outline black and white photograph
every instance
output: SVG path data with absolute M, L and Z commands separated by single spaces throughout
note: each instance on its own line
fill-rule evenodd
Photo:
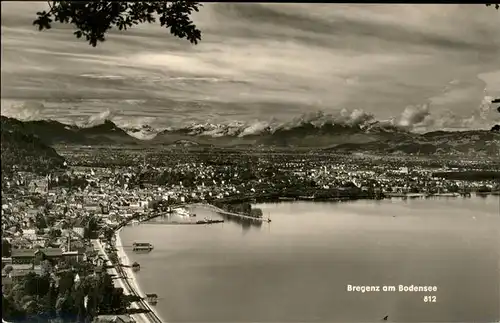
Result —
M 243 323 L 500 322 L 500 4 L 467 4 L 260 2 L 129 1 L 22 1 L 1 1 L 1 163 L 2 323 Z

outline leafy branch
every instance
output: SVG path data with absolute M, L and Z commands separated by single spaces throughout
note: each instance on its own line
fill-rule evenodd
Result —
M 37 18 L 33 21 L 33 25 L 37 26 L 39 31 L 51 29 L 54 22 L 70 24 L 76 27 L 74 34 L 78 39 L 84 37 L 95 48 L 99 42 L 104 42 L 106 33 L 114 27 L 120 30 L 126 30 L 136 25 L 144 23 L 154 23 L 159 20 L 160 26 L 170 30 L 171 35 L 181 38 L 185 38 L 193 44 L 197 44 L 201 39 L 201 32 L 189 17 L 193 12 L 197 12 L 202 5 L 197 2 L 187 1 L 176 1 L 116 2 L 98 0 L 100 1 L 48 1 L 50 11 L 37 12 Z

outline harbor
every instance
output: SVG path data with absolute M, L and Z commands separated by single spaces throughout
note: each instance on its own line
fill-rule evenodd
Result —
M 160 225 L 206 225 L 222 223 L 226 221 L 222 219 L 213 219 L 206 217 L 199 220 L 192 220 L 198 216 L 188 209 L 199 207 L 227 217 L 229 220 L 234 218 L 252 222 L 265 222 L 270 223 L 272 219 L 268 218 L 247 215 L 239 213 L 229 212 L 213 205 L 206 203 L 191 203 L 193 204 L 188 204 L 169 206 L 165 212 L 154 212 L 126 220 L 121 223 L 117 226 L 117 229 L 127 225 L 151 224 Z M 147 249 L 147 246 L 138 246 L 139 249 Z M 175 215 L 177 218 L 173 219 Z M 161 219 L 159 222 L 157 218 Z M 169 219 L 166 221 L 163 219 Z
M 206 203 L 194 203 L 196 204 L 191 204 L 191 206 L 205 208 L 220 214 L 222 214 L 228 217 L 229 218 L 234 217 L 246 220 L 260 222 L 266 222 L 270 223 L 271 219 L 270 218 L 258 217 L 251 216 L 238 213 L 229 212 L 213 205 Z

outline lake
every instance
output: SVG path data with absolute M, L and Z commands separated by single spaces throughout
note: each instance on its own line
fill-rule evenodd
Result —
M 121 234 L 122 243 L 128 247 L 135 241 L 151 242 L 156 248 L 149 254 L 138 254 L 125 247 L 130 259 L 142 265 L 136 277 L 143 291 L 160 295 L 157 310 L 166 322 L 377 322 L 387 315 L 392 322 L 497 322 L 500 316 L 500 203 L 498 195 L 488 197 L 363 201 L 337 203 L 293 202 L 257 205 L 272 222 L 257 226 L 233 222 L 211 225 L 176 225 L 144 224 L 124 228 Z M 347 292 L 347 284 L 359 286 L 383 286 L 414 285 L 437 286 L 437 292 Z M 217 219 L 220 215 L 198 208 L 193 210 L 199 219 L 206 216 Z

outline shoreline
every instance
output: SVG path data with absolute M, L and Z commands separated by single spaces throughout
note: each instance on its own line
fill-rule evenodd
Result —
M 126 285 L 124 281 L 124 278 L 120 277 L 115 265 L 111 261 L 108 254 L 106 252 L 104 244 L 100 240 L 96 239 L 95 241 L 99 250 L 103 255 L 107 263 L 113 264 L 113 267 L 109 268 L 108 271 L 109 272 L 116 277 L 114 280 L 115 287 L 119 287 L 123 289 L 124 294 L 133 294 Z M 141 322 L 150 323 L 150 320 L 142 313 L 129 315 L 137 322 Z M 132 308 L 138 309 L 139 307 L 135 302 L 131 304 Z
M 121 228 L 115 232 L 115 241 L 114 246 L 116 250 L 119 262 L 119 264 L 127 266 L 132 266 L 129 258 L 123 247 L 122 241 L 120 235 L 120 233 L 123 228 Z M 136 276 L 131 267 L 125 267 L 121 266 L 122 270 L 130 285 L 133 290 L 132 293 L 134 292 L 141 297 L 145 299 L 146 295 L 141 288 L 138 281 Z M 150 305 L 147 301 L 143 301 L 144 304 L 150 312 L 157 316 L 162 322 L 166 322 L 162 316 L 157 312 L 155 308 Z M 146 318 L 147 323 L 151 321 Z M 146 314 L 139 314 L 142 315 Z
M 349 202 L 363 200 L 386 200 L 406 198 L 410 199 L 421 198 L 427 199 L 442 198 L 477 197 L 496 196 L 500 196 L 500 191 L 479 193 L 479 192 L 462 193 L 406 193 L 384 193 L 378 196 L 376 195 L 348 195 L 336 197 L 330 196 L 271 196 L 267 195 L 243 197 L 231 198 L 218 200 L 217 202 L 224 203 L 236 203 L 249 202 L 252 204 L 273 203 L 294 202 Z M 220 209 L 209 201 L 202 202 L 198 201 L 186 204 L 193 205 L 197 205 L 208 204 L 213 207 Z M 234 214 L 232 215 L 254 218 L 250 216 L 239 214 Z M 230 215 L 233 213 L 225 211 L 224 212 Z

